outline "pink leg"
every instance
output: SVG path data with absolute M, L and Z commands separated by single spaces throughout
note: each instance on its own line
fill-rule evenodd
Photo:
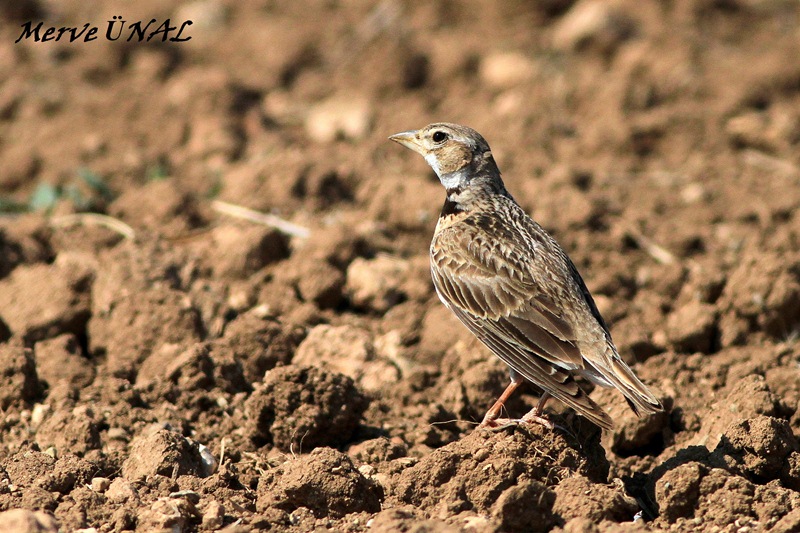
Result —
M 506 402 L 517 388 L 522 385 L 523 381 L 520 380 L 516 381 L 512 380 L 512 381 L 497 400 L 487 412 L 482 422 L 479 427 L 497 427 L 498 425 L 497 421 Z

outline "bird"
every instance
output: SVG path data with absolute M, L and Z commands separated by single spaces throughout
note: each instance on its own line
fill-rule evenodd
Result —
M 430 262 L 433 284 L 440 300 L 484 345 L 509 367 L 510 383 L 484 416 L 480 427 L 495 428 L 524 423 L 539 423 L 552 429 L 554 425 L 544 413 L 545 404 L 552 396 L 601 428 L 613 429 L 613 420 L 580 386 L 575 377 L 581 377 L 596 385 L 619 390 L 638 416 L 663 411 L 663 405 L 622 359 L 613 342 L 609 329 L 576 267 L 556 240 L 528 215 L 507 190 L 488 144 L 478 132 L 468 127 L 450 123 L 433 123 L 421 129 L 394 134 L 388 138 L 422 155 L 437 175 L 447 194 L 430 244 Z M 526 380 L 543 391 L 536 406 L 520 419 L 501 418 L 507 400 Z

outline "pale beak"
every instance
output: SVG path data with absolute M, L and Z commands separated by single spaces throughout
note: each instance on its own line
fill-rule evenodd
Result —
M 389 136 L 389 139 L 398 143 L 422 155 L 424 155 L 422 147 L 417 136 L 418 131 L 415 130 L 408 131 L 399 133 Z

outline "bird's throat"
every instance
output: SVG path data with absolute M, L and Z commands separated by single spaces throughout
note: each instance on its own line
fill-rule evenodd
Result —
M 456 188 L 461 188 L 467 185 L 469 178 L 468 169 L 463 169 L 443 174 L 437 171 L 440 181 L 448 192 Z M 434 168 L 435 172 L 438 169 Z

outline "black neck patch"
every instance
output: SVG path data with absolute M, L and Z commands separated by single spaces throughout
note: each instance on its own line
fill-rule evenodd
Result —
M 457 214 L 465 211 L 463 208 L 458 202 L 451 200 L 449 195 L 445 200 L 440 216 L 447 216 Z

